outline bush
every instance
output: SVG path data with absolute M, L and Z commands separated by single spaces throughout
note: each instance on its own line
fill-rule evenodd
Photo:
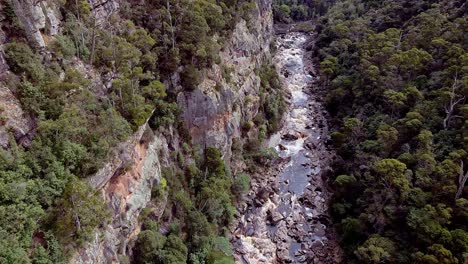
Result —
M 27 77 L 36 82 L 40 81 L 44 78 L 45 72 L 43 65 L 41 63 L 41 58 L 33 52 L 27 44 L 23 43 L 16 42 L 12 42 L 5 45 L 5 49 L 6 59 L 12 71 L 17 74 L 23 74 Z
M 234 71 L 234 67 L 233 66 L 229 67 L 225 65 L 222 65 L 222 75 L 224 79 L 225 79 L 227 83 L 230 83 L 231 81 L 231 75 Z
M 181 83 L 184 89 L 188 91 L 192 91 L 196 89 L 200 83 L 201 81 L 201 75 L 200 70 L 198 70 L 195 66 L 191 65 L 187 65 L 181 73 L 180 75 L 181 79 Z
M 242 174 L 237 175 L 234 180 L 232 187 L 233 194 L 237 197 L 239 197 L 248 192 L 250 188 L 250 176 L 246 174 L 242 173 Z
M 286 108 L 286 104 L 284 99 L 284 95 L 282 89 L 281 82 L 275 67 L 272 65 L 263 65 L 259 71 L 259 76 L 261 80 L 262 103 L 263 113 L 268 121 L 267 126 L 269 135 L 274 132 L 278 129 L 280 121 Z
M 253 160 L 259 164 L 266 164 L 273 159 L 278 157 L 278 154 L 274 148 L 263 148 L 259 150 L 252 152 L 247 155 L 247 157 Z
M 138 263 L 153 263 L 161 255 L 161 251 L 166 243 L 166 237 L 154 231 L 150 230 L 145 230 L 140 233 L 136 241 L 135 248 L 134 247 L 136 259 Z
M 226 175 L 226 167 L 222 158 L 222 155 L 220 150 L 216 148 L 212 147 L 208 147 L 205 152 L 205 166 L 210 174 L 211 174 L 215 177 L 225 177 Z
M 154 184 L 152 189 L 151 196 L 154 200 L 154 198 L 160 199 L 164 194 L 167 188 L 167 182 L 166 178 L 162 177 L 160 183 Z
M 175 123 L 180 111 L 179 107 L 178 107 L 177 103 L 171 103 L 161 100 L 156 100 L 155 105 L 155 110 L 154 110 L 152 118 L 149 120 L 149 124 L 151 128 L 156 129 L 163 127 L 167 127 L 174 124 Z
M 63 35 L 57 35 L 56 37 L 55 35 L 55 40 L 50 44 L 51 49 L 55 52 L 58 57 L 62 58 L 69 59 L 75 55 L 76 53 L 76 49 L 74 44 L 71 39 L 67 36 Z
M 356 183 L 356 178 L 353 176 L 344 175 L 340 175 L 335 179 L 334 184 L 339 187 L 343 187 L 352 185 Z
M 289 6 L 285 4 L 280 4 L 282 5 L 275 4 L 274 6 L 273 4 L 273 9 L 274 19 L 277 21 L 284 23 L 289 23 L 291 19 L 290 17 L 291 15 L 291 10 Z

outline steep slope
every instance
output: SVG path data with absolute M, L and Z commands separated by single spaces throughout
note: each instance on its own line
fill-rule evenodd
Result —
M 273 42 L 273 25 L 271 7 L 271 0 L 257 1 L 257 7 L 249 19 L 237 23 L 227 44 L 222 49 L 219 55 L 222 62 L 218 65 L 213 65 L 211 69 L 207 71 L 197 90 L 190 92 L 179 93 L 177 100 L 183 111 L 182 115 L 194 142 L 203 146 L 215 146 L 221 149 L 228 161 L 231 153 L 232 140 L 241 137 L 241 127 L 243 123 L 254 119 L 261 107 L 260 90 L 261 86 L 259 72 L 262 66 L 270 64 L 272 59 L 270 49 Z
M 149 202 L 156 188 L 164 181 L 162 167 L 179 166 L 178 158 L 172 155 L 187 148 L 194 150 L 191 159 L 208 147 L 220 148 L 225 161 L 229 164 L 233 142 L 242 141 L 243 125 L 262 115 L 268 105 L 260 74 L 271 61 L 270 46 L 273 38 L 271 5 L 270 1 L 242 2 L 229 6 L 204 1 L 192 2 L 193 9 L 167 3 L 149 10 L 153 15 L 164 14 L 156 25 L 146 21 L 139 8 L 145 2 L 107 1 L 91 2 L 21 1 L 2 1 L 0 45 L 1 92 L 0 105 L 4 106 L 0 136 L 2 147 L 1 158 L 6 161 L 1 167 L 2 189 L 30 179 L 24 192 L 16 197 L 6 190 L 1 202 L 1 215 L 15 207 L 19 208 L 10 217 L 14 223 L 34 218 L 39 220 L 24 229 L 16 229 L 8 223 L 1 223 L 0 232 L 14 239 L 3 245 L 0 254 L 1 260 L 26 262 L 43 258 L 58 264 L 68 258 L 62 252 L 69 254 L 75 263 L 103 263 L 124 261 L 132 251 L 134 241 L 140 231 L 140 212 L 148 205 L 159 204 L 159 219 L 165 210 L 166 197 L 159 202 Z M 198 51 L 184 44 L 195 31 Z M 255 125 L 245 139 L 256 138 L 260 130 Z M 185 23 L 179 12 L 194 16 L 191 25 Z M 282 93 L 268 95 L 269 100 L 280 100 Z M 20 168 L 29 168 L 32 176 L 21 174 Z M 24 209 L 17 206 L 27 203 L 34 206 Z M 259 123 L 265 131 L 269 123 L 263 121 Z M 33 189 L 37 184 L 39 194 L 33 194 Z M 166 43 L 167 37 L 172 40 L 172 47 Z M 76 197 L 84 197 L 78 204 Z M 173 206 L 169 199 L 168 210 Z
M 220 148 L 226 161 L 230 160 L 233 139 L 240 139 L 242 123 L 248 120 L 252 120 L 259 111 L 259 106 L 260 79 L 257 73 L 258 69 L 271 61 L 270 45 L 273 40 L 271 10 L 268 2 L 259 2 L 257 7 L 249 22 L 242 20 L 236 25 L 230 38 L 220 55 L 221 63 L 213 65 L 211 69 L 207 69 L 198 88 L 191 92 L 179 92 L 178 97 L 178 103 L 182 110 L 182 116 L 191 136 L 193 144 L 205 147 L 213 147 Z M 110 259 L 117 260 L 117 255 L 129 253 L 126 245 L 139 233 L 138 216 L 141 209 L 145 208 L 150 199 L 152 184 L 158 184 L 161 178 L 160 166 L 169 166 L 169 154 L 167 141 L 171 142 L 171 148 L 179 149 L 178 143 L 180 139 L 157 134 L 149 143 L 141 144 L 141 138 L 148 125 L 144 125 L 132 137 L 127 144 L 118 148 L 124 150 L 114 162 L 104 165 L 103 169 L 89 179 L 94 187 L 103 189 L 106 195 L 106 199 L 113 209 L 113 223 L 104 230 L 104 236 L 96 235 L 94 242 L 86 246 L 75 258 L 75 263 L 104 263 Z M 120 171 L 129 156 L 134 165 L 124 173 Z M 228 81 L 223 75 L 222 68 L 231 68 Z M 247 95 L 253 101 L 245 103 Z M 162 165 L 159 160 L 166 160 Z

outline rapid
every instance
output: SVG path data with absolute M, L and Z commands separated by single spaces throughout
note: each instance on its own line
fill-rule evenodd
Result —
M 285 115 L 282 128 L 268 140 L 268 145 L 277 151 L 279 158 L 277 162 L 260 175 L 253 178 L 246 208 L 240 210 L 241 216 L 237 223 L 233 236 L 236 261 L 242 263 L 340 263 L 339 248 L 331 224 L 328 207 L 331 196 L 327 187 L 327 178 L 330 174 L 329 164 L 333 156 L 333 152 L 327 148 L 328 129 L 326 119 L 327 114 L 322 104 L 322 97 L 315 68 L 312 62 L 308 64 L 306 46 L 313 38 L 307 34 L 294 32 L 277 37 L 277 50 L 275 62 L 286 92 L 289 96 L 289 107 Z

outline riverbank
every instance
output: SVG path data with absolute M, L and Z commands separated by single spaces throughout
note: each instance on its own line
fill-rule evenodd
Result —
M 289 106 L 282 129 L 270 138 L 268 144 L 278 152 L 279 158 L 252 176 L 252 185 L 244 208 L 238 208 L 240 216 L 232 233 L 237 263 L 341 263 L 341 255 L 335 235 L 331 227 L 331 219 L 327 210 L 331 194 L 328 189 L 326 180 L 331 171 L 329 165 L 334 154 L 325 144 L 328 138 L 327 115 L 322 104 L 322 94 L 316 82 L 318 78 L 313 63 L 308 63 L 306 45 L 311 43 L 310 35 L 295 32 L 279 36 L 277 40 L 278 51 L 274 59 L 286 90 L 290 95 Z

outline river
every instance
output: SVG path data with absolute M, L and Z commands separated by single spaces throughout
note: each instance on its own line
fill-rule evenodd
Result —
M 281 130 L 269 139 L 268 146 L 276 149 L 280 159 L 263 173 L 252 178 L 252 188 L 245 208 L 239 210 L 241 215 L 233 235 L 236 263 L 340 263 L 339 248 L 332 229 L 328 209 L 330 196 L 327 186 L 326 178 L 329 174 L 329 164 L 333 153 L 324 145 L 328 137 L 328 130 L 325 111 L 322 105 L 316 74 L 312 63 L 307 63 L 305 44 L 312 39 L 306 34 L 294 32 L 278 37 L 277 42 L 278 49 L 274 60 L 286 91 L 289 95 L 289 106 Z

